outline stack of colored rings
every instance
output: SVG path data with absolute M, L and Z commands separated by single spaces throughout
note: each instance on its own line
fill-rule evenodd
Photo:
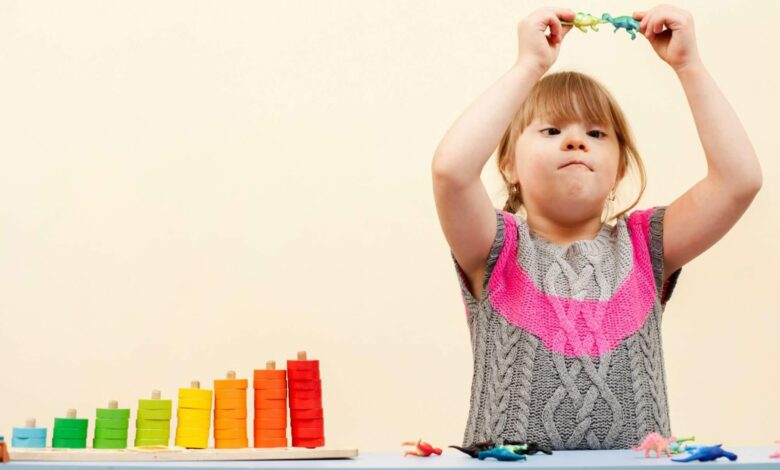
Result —
M 190 389 L 179 389 L 179 402 L 177 414 L 178 419 L 175 443 L 178 447 L 207 449 L 210 429 L 212 394 L 212 390 L 201 390 L 199 381 L 192 381 Z
M 98 408 L 96 411 L 96 417 L 95 430 L 93 442 L 93 448 L 98 449 L 123 449 L 127 448 L 127 439 L 129 423 L 130 409 L 118 409 L 118 405 L 116 401 L 110 401 L 107 408 Z
M 287 367 L 289 382 L 290 408 L 292 439 L 292 447 L 298 447 L 314 448 L 324 446 L 324 428 L 319 361 L 306 359 L 306 352 L 298 352 L 298 360 L 287 360 Z
M 254 389 L 255 393 L 254 400 L 255 409 L 254 428 L 254 447 L 261 448 L 287 447 L 287 383 L 285 370 L 275 370 L 275 361 L 268 361 L 265 370 L 261 369 L 254 370 Z
M 170 422 L 172 414 L 172 400 L 161 400 L 161 392 L 157 390 L 152 391 L 151 399 L 139 399 L 138 404 L 138 413 L 136 423 L 135 447 L 152 446 L 168 446 L 170 434 Z
M 69 409 L 65 418 L 55 418 L 52 441 L 52 448 L 86 448 L 87 433 L 88 425 L 88 419 L 77 418 L 76 409 Z
M 214 413 L 214 435 L 216 448 L 248 448 L 247 421 L 247 397 L 248 379 L 236 379 L 235 371 L 229 371 L 225 380 L 214 380 L 215 408 Z
M 25 427 L 14 427 L 12 437 L 12 446 L 22 448 L 46 448 L 47 432 L 47 428 L 36 428 L 36 423 L 35 419 L 29 419 L 26 423 Z

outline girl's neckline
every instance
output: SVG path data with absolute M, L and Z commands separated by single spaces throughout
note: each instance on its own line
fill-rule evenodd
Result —
M 543 236 L 532 230 L 523 217 L 518 217 L 521 218 L 530 237 L 533 241 L 550 248 L 557 250 L 567 250 L 573 246 L 578 247 L 589 247 L 593 245 L 603 244 L 607 240 L 610 238 L 611 233 L 614 228 L 606 223 L 602 223 L 601 227 L 596 237 L 592 239 L 584 239 L 578 240 L 565 244 L 560 244 L 549 240 Z

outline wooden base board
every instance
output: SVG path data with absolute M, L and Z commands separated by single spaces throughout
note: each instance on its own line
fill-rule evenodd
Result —
M 11 461 L 64 461 L 79 462 L 138 461 L 229 461 L 278 460 L 317 459 L 338 459 L 355 457 L 359 454 L 357 449 L 338 449 L 325 447 L 312 449 L 300 448 L 255 448 L 233 449 L 188 449 L 174 447 L 166 449 L 152 449 L 134 448 L 118 450 L 88 449 L 70 449 L 50 448 L 42 449 L 14 448 L 9 449 Z

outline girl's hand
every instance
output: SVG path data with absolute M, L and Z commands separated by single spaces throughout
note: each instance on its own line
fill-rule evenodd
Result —
M 518 56 L 517 61 L 518 65 L 536 70 L 540 75 L 544 74 L 552 65 L 557 58 L 561 42 L 567 33 L 571 30 L 572 26 L 561 24 L 561 20 L 568 21 L 573 21 L 575 14 L 572 10 L 555 8 L 542 8 L 532 13 L 521 21 L 517 26 L 518 42 Z M 549 26 L 550 34 L 545 34 Z
M 700 59 L 697 46 L 692 15 L 687 11 L 668 5 L 659 5 L 647 11 L 634 13 L 633 18 L 640 21 L 639 31 L 646 36 L 657 54 L 677 72 L 690 65 L 699 63 Z

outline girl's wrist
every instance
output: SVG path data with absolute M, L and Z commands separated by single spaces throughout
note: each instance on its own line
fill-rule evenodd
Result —
M 526 75 L 535 81 L 538 81 L 546 72 L 548 68 L 542 65 L 537 62 L 532 61 L 523 59 L 518 59 L 512 68 L 516 69 L 519 72 Z

